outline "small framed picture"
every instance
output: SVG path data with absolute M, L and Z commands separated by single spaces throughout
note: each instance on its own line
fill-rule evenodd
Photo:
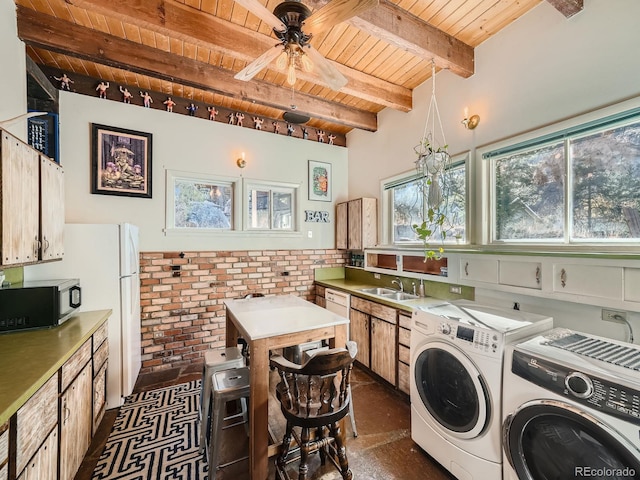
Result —
M 331 168 L 331 164 L 329 163 L 308 160 L 308 192 L 309 200 L 332 202 L 332 191 Z
M 91 187 L 91 194 L 114 195 L 147 198 L 152 198 L 152 134 L 96 124 L 92 124 Z

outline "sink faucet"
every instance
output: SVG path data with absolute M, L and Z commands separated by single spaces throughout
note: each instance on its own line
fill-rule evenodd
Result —
M 391 281 L 392 285 L 394 284 L 398 285 L 399 289 L 400 292 L 404 292 L 404 287 L 402 281 L 397 278 Z
M 416 290 L 416 283 L 414 282 L 412 282 L 412 290 L 413 295 L 417 295 Z

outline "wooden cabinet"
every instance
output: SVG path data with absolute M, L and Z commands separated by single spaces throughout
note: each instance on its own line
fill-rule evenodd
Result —
M 359 353 L 357 358 L 360 363 L 368 367 L 375 373 L 395 386 L 396 382 L 396 355 L 397 335 L 396 331 L 397 319 L 396 310 L 387 306 L 352 296 L 351 301 L 351 337 L 358 342 Z M 361 345 L 367 347 L 361 349 Z
M 105 322 L 102 327 L 95 332 L 92 339 L 93 347 L 93 357 L 92 361 L 93 365 L 93 427 L 92 432 L 95 433 L 104 415 L 106 407 L 106 379 L 108 351 L 107 322 Z
M 36 452 L 22 472 L 17 478 L 19 480 L 56 480 L 57 476 L 57 472 L 56 468 L 57 464 L 58 448 L 58 432 L 55 428 L 49 435 L 43 444 Z
M 90 444 L 93 429 L 92 408 L 93 403 L 92 394 L 92 368 L 90 363 L 86 363 L 84 367 L 60 397 L 60 450 L 59 454 L 60 464 L 60 480 L 73 480 L 78 469 Z
M 43 445 L 52 432 L 56 430 L 58 422 L 58 373 L 56 372 L 16 413 L 16 476 L 20 475 Z M 49 456 L 42 454 L 37 463 L 37 469 L 42 478 L 55 478 L 57 467 L 57 462 L 55 456 L 52 462 L 46 465 L 45 461 Z
M 40 261 L 61 258 L 63 253 L 64 201 L 63 168 L 9 133 L 0 129 L 0 193 L 2 230 L 0 239 L 2 249 L 0 258 L 2 265 L 16 265 L 36 263 Z
M 319 285 L 315 285 L 315 303 L 323 308 L 327 307 L 326 306 L 325 291 L 325 287 Z
M 411 316 L 407 313 L 399 312 L 398 321 L 399 319 L 398 340 L 398 389 L 407 394 L 410 394 L 410 345 L 411 323 Z
M 0 480 L 7 480 L 8 476 L 8 456 L 9 434 L 8 422 L 3 425 L 0 425 Z
M 0 145 L 1 176 L 2 228 L 2 265 L 9 265 L 36 262 L 38 258 L 39 220 L 39 152 L 29 146 L 7 132 L 0 129 L 1 138 Z
M 360 198 L 337 204 L 336 209 L 336 249 L 360 250 L 375 246 L 377 242 L 377 202 L 375 198 Z

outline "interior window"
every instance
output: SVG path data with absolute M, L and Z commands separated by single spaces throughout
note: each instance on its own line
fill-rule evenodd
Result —
M 247 229 L 294 231 L 295 227 L 296 210 L 295 205 L 297 187 L 289 186 L 278 184 L 248 184 L 247 189 Z

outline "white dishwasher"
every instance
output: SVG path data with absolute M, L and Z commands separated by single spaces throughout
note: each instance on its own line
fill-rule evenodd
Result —
M 350 301 L 350 294 L 340 291 L 327 288 L 325 291 L 325 308 L 330 311 L 334 313 L 349 319 Z

